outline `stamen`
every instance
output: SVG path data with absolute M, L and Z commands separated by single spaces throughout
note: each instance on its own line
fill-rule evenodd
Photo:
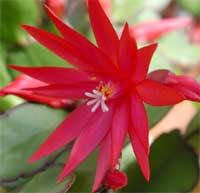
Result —
M 95 112 L 98 107 L 100 106 L 101 102 L 99 99 L 93 107 L 92 106 L 91 112 Z
M 88 97 L 93 98 L 86 103 L 89 106 L 94 105 L 91 110 L 91 112 L 95 112 L 98 107 L 101 106 L 102 111 L 104 112 L 108 112 L 109 110 L 109 109 L 105 103 L 105 102 L 107 98 L 106 97 L 103 93 L 99 92 L 100 91 L 93 90 L 93 93 L 96 93 L 94 94 L 86 92 L 85 95 Z
M 96 98 L 96 95 L 88 92 L 85 92 L 85 95 L 88 97 L 92 98 Z
M 103 111 L 104 112 L 108 112 L 109 110 L 109 109 L 105 103 L 104 99 L 101 103 L 101 107 Z
M 88 107 L 89 106 L 97 102 L 98 100 L 99 99 L 94 99 L 87 102 Z
M 101 108 L 103 112 L 108 112 L 109 110 L 109 109 L 105 102 L 108 98 L 112 96 L 113 88 L 110 84 L 106 84 L 102 82 L 100 82 L 98 87 L 95 89 L 93 89 L 91 93 L 89 92 L 85 92 L 85 95 L 90 98 L 92 99 L 90 100 L 86 103 L 89 106 L 94 105 L 91 110 L 91 112 L 95 112 L 96 111 L 98 107 L 102 107 Z

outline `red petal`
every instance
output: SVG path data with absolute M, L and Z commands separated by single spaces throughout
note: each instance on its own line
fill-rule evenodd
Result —
M 103 113 L 101 109 L 100 108 L 95 112 L 94 116 L 84 128 L 84 129 L 76 141 L 72 149 L 68 160 L 63 171 L 62 172 L 58 180 L 58 182 L 62 181 L 65 177 L 75 169 L 83 160 L 87 158 L 87 157 L 96 147 L 102 140 L 105 136 L 110 128 L 112 119 L 113 109 L 111 105 L 109 108 L 109 112 Z
M 135 155 L 142 172 L 146 180 L 149 181 L 150 175 L 150 171 L 149 160 L 148 156 L 145 151 L 142 144 L 141 144 L 140 140 L 137 136 L 135 129 L 132 126 L 129 130 L 129 134 L 130 136 L 131 142 L 134 152 Z
M 32 101 L 46 104 L 51 106 L 57 108 L 61 107 L 66 106 L 71 103 L 71 101 L 67 99 L 59 99 L 50 97 L 46 97 L 38 95 L 33 94 L 32 92 L 27 90 L 22 90 L 28 88 L 32 88 L 39 87 L 47 85 L 46 83 L 39 81 L 30 77 L 26 75 L 21 75 L 8 85 L 0 90 L 1 93 L 2 91 L 2 96 L 5 95 L 11 94 L 16 95 L 28 100 Z
M 171 72 L 170 71 L 165 69 L 160 69 L 162 70 L 156 70 L 150 73 L 149 73 L 147 78 L 151 80 L 154 80 L 159 82 L 165 84 L 166 78 L 170 75 L 167 75 L 173 73 Z
M 144 101 L 145 103 L 156 106 L 163 106 L 176 104 L 184 100 L 185 98 L 182 94 L 175 89 L 169 87 L 152 80 L 145 80 L 145 81 L 138 85 L 137 88 L 139 94 Z
M 105 69 L 103 70 L 107 71 L 111 71 L 114 67 L 114 66 L 107 56 L 100 50 L 83 36 L 71 28 L 69 27 L 58 18 L 46 5 L 46 10 L 48 14 L 51 19 L 63 36 L 65 40 L 76 47 L 88 58 L 90 58 L 91 62 L 97 66 L 99 66 L 99 70 Z
M 115 170 L 110 171 L 107 175 L 104 182 L 104 185 L 109 188 L 115 191 L 116 191 L 124 187 L 128 184 L 128 180 L 126 174 L 121 171 L 115 169 Z
M 178 76 L 171 72 L 167 70 L 156 70 L 158 71 L 154 71 L 148 75 L 148 78 L 152 80 L 154 80 L 166 85 L 167 86 L 175 89 L 184 95 L 186 98 L 187 99 L 195 101 L 200 101 L 200 85 L 196 80 L 192 78 L 187 76 L 181 75 Z
M 95 180 L 92 188 L 92 192 L 94 192 L 98 189 L 111 166 L 111 157 L 112 153 L 111 146 L 111 136 L 110 131 L 105 137 L 102 142 L 101 141 L 99 153 L 97 166 Z
M 99 2 L 95 0 L 88 0 L 88 4 L 90 20 L 97 43 L 100 48 L 112 58 L 115 63 L 117 59 L 117 56 L 119 40 L 117 34 L 114 29 L 111 23 L 106 15 L 103 10 Z
M 33 92 L 33 94 L 44 96 L 52 97 L 56 98 L 60 98 L 65 99 L 65 98 L 72 99 L 81 99 L 86 98 L 85 93 L 85 92 L 92 91 L 95 87 L 96 89 L 96 85 L 97 84 L 88 82 L 89 83 L 82 83 L 65 85 L 57 84 L 40 87 L 29 89 L 28 90 Z
M 75 66 L 79 68 L 81 68 L 85 70 L 90 70 L 95 69 L 96 72 L 96 68 L 101 68 L 95 63 L 93 63 L 92 55 L 88 56 L 84 55 L 84 47 L 77 47 L 62 38 L 59 37 L 53 34 L 37 28 L 25 25 L 21 26 L 39 42 L 53 52 L 62 58 L 66 60 Z
M 134 129 L 135 135 L 137 135 L 138 141 L 139 139 L 141 144 L 142 144 L 145 151 L 148 156 L 149 152 L 149 139 L 148 141 L 149 135 L 149 130 L 147 114 L 143 103 L 142 101 L 136 92 L 133 92 L 131 96 L 131 118 L 132 126 Z
M 166 19 L 150 21 L 145 22 L 137 25 L 131 28 L 132 35 L 138 40 L 136 41 L 144 42 L 149 41 L 153 41 L 155 40 L 166 33 L 175 30 L 185 27 L 189 26 L 188 25 L 191 21 L 191 19 L 187 18 L 169 18 L 171 19 Z
M 146 77 L 149 67 L 151 59 L 156 48 L 157 48 L 157 44 L 153 44 L 148 46 L 147 46 L 140 49 L 139 48 L 137 59 L 137 64 L 134 72 L 132 77 L 133 81 L 137 83 L 143 81 Z
M 73 83 L 77 82 L 88 81 L 89 79 L 88 75 L 76 69 L 69 68 L 55 67 L 23 67 L 19 66 L 9 65 L 9 67 L 16 70 L 26 74 L 32 77 L 41 81 L 46 82 L 52 84 L 66 84 Z
M 67 144 L 80 134 L 80 133 L 85 126 L 89 119 L 94 115 L 90 110 L 87 105 L 83 104 L 83 105 L 70 114 L 58 127 L 48 138 L 39 148 L 31 157 L 28 162 L 33 162 L 41 159 L 41 158 L 45 157 Z
M 131 74 L 133 70 L 134 69 L 137 62 L 137 46 L 135 41 L 136 40 L 130 37 L 128 24 L 126 22 L 126 26 L 125 24 L 124 29 L 120 40 L 119 55 L 119 63 L 121 70 L 129 74 Z
M 120 156 L 123 145 L 124 144 L 127 132 L 129 119 L 129 115 L 127 102 L 124 100 L 117 106 L 113 116 L 112 128 L 111 132 L 112 136 L 112 166 L 113 170 L 115 168 Z

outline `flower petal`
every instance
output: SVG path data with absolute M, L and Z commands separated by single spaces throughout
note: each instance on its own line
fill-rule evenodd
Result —
M 81 99 L 86 98 L 85 93 L 85 92 L 90 91 L 92 91 L 95 87 L 96 89 L 96 83 L 88 82 L 87 83 L 69 84 L 68 85 L 66 84 L 60 85 L 62 84 L 56 84 L 40 87 L 35 88 L 31 89 L 26 89 L 33 92 L 33 94 L 37 94 L 38 95 L 52 97 L 56 98 L 60 98 L 65 99 L 65 98 L 72 99 Z
M 106 55 L 94 45 L 83 36 L 68 26 L 59 19 L 46 5 L 45 9 L 46 8 L 47 13 L 57 28 L 61 33 L 66 41 L 78 48 L 87 58 L 90 58 L 91 62 L 99 66 L 99 70 L 103 69 L 106 71 L 111 71 L 114 67 L 114 65 Z
M 169 87 L 152 80 L 146 80 L 137 86 L 137 90 L 139 93 L 139 94 L 144 101 L 145 103 L 156 106 L 163 106 L 176 104 L 184 100 L 185 98 L 180 92 L 175 89 Z
M 181 28 L 186 27 L 191 23 L 191 19 L 189 18 L 170 18 L 168 19 L 163 19 L 159 20 L 149 21 L 139 24 L 135 26 L 130 28 L 132 35 L 138 40 L 136 41 L 142 42 L 153 41 L 157 39 L 161 36 L 171 31 L 176 30 Z
M 26 90 L 22 90 L 28 88 L 32 88 L 39 87 L 47 85 L 47 84 L 38 80 L 32 78 L 26 75 L 20 75 L 20 76 L 15 79 L 15 80 L 5 87 L 0 90 L 0 95 L 3 96 L 10 94 L 16 95 L 21 97 L 30 101 L 42 103 L 46 104 L 55 108 L 64 107 L 73 102 L 67 99 L 60 99 L 49 97 L 42 96 L 34 94 L 30 91 Z
M 112 119 L 113 111 L 113 106 L 108 105 L 109 107 L 109 112 L 103 113 L 101 109 L 99 108 L 95 113 L 93 117 L 89 122 L 84 128 L 80 135 L 77 139 L 72 149 L 67 162 L 58 180 L 58 182 L 62 181 L 65 177 L 73 171 L 83 160 L 87 158 L 87 157 L 96 147 L 102 140 L 105 136 L 110 128 Z
M 157 44 L 152 44 L 148 46 L 146 46 L 138 50 L 137 54 L 137 67 L 136 65 L 135 70 L 132 76 L 132 80 L 137 83 L 138 83 L 144 80 L 146 77 L 153 54 L 154 53 L 156 48 L 157 48 Z
M 78 108 L 67 117 L 52 133 L 48 138 L 39 148 L 31 157 L 28 162 L 34 162 L 43 158 L 47 156 L 62 147 L 70 142 L 81 133 L 82 129 L 84 128 L 86 124 L 94 114 L 92 113 L 86 104 L 83 104 L 82 106 Z
M 72 44 L 64 39 L 53 34 L 49 32 L 33 27 L 25 25 L 21 26 L 39 42 L 44 46 L 65 60 L 66 60 L 75 66 L 84 70 L 89 71 L 96 70 L 101 68 L 93 62 L 95 58 L 90 54 L 90 56 L 85 55 L 84 52 L 85 47 L 77 47 Z
M 129 133 L 131 142 L 133 149 L 135 155 L 142 172 L 146 180 L 149 181 L 150 177 L 150 171 L 149 160 L 148 156 L 145 151 L 143 145 L 142 145 L 140 140 L 137 136 L 135 129 L 132 127 L 129 128 Z
M 125 72 L 129 74 L 130 75 L 133 71 L 134 68 L 137 63 L 137 46 L 134 38 L 130 37 L 129 28 L 127 22 L 124 27 L 124 29 L 120 40 L 119 53 L 119 61 L 120 69 Z
M 120 102 L 116 108 L 115 113 L 114 111 L 112 126 L 111 130 L 112 138 L 112 166 L 113 170 L 115 168 L 120 156 L 123 145 L 125 141 L 127 132 L 129 119 L 129 114 L 128 105 L 125 98 L 124 101 Z
M 180 75 L 178 76 L 171 72 L 167 70 L 156 70 L 158 71 L 154 71 L 148 75 L 148 78 L 152 80 L 154 80 L 166 85 L 167 86 L 175 89 L 184 95 L 186 98 L 187 99 L 195 101 L 200 101 L 200 85 L 196 80 L 191 77 Z
M 51 84 L 67 84 L 72 83 L 85 81 L 89 81 L 89 78 L 87 74 L 80 71 L 76 69 L 59 67 L 26 67 L 11 65 L 8 66 L 13 69 L 14 69 L 23 73 L 27 74 L 27 75 L 44 82 Z
M 142 144 L 146 154 L 148 155 L 149 153 L 149 130 L 147 114 L 143 103 L 139 96 L 136 92 L 132 92 L 131 97 L 131 121 L 133 129 L 136 134 L 134 135 L 137 135 L 137 139 L 141 141 L 139 142 Z
M 118 36 L 113 27 L 111 23 L 106 15 L 103 10 L 100 4 L 97 0 L 88 0 L 88 4 L 90 20 L 95 37 L 98 45 L 101 49 L 103 51 L 110 55 L 114 62 L 118 61 L 117 60 L 117 56 L 119 41 Z
M 104 138 L 101 143 L 100 146 L 98 160 L 95 179 L 92 189 L 92 192 L 94 192 L 98 189 L 111 166 L 111 157 L 112 153 L 111 146 L 111 136 L 110 131 Z

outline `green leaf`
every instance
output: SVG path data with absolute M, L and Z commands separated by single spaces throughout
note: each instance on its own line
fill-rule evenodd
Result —
M 146 105 L 146 109 L 148 114 L 149 126 L 150 128 L 154 126 L 168 113 L 171 108 L 171 106 L 161 107 L 156 107 L 148 105 Z
M 173 67 L 167 59 L 162 55 L 161 47 L 159 44 L 158 48 L 154 54 L 151 61 L 149 71 L 150 72 L 155 71 L 153 70 L 165 69 L 173 71 Z
M 36 1 L 32 0 L 27 0 L 26 3 L 22 0 L 1 0 L 0 3 L 0 16 L 1 20 L 0 25 L 0 39 L 5 41 L 14 43 L 12 42 L 22 43 L 25 39 L 25 34 L 19 25 L 24 23 L 26 24 L 35 25 L 37 21 L 38 17 L 38 9 L 36 3 Z
M 68 187 L 68 183 L 72 183 L 69 181 L 73 180 L 69 177 L 61 183 L 56 183 L 57 177 L 58 177 L 60 172 L 61 172 L 62 166 L 56 165 L 54 166 L 52 166 L 47 170 L 33 177 L 28 183 L 24 185 L 19 193 L 56 193 L 60 192 L 64 193 L 67 192 Z
M 11 78 L 7 70 L 6 63 L 6 55 L 5 50 L 2 46 L 1 44 L 0 46 L 0 88 L 4 86 L 10 82 L 11 80 Z
M 145 5 L 146 5 L 147 10 L 150 9 L 152 9 L 158 12 L 162 11 L 164 9 L 168 6 L 171 1 L 172 0 L 148 0 Z
M 151 147 L 150 157 L 151 169 L 151 176 L 149 184 L 146 182 L 139 169 L 138 165 L 133 163 L 126 168 L 126 172 L 128 176 L 129 181 L 128 186 L 124 188 L 121 192 L 175 192 L 177 193 L 182 192 L 186 192 L 190 191 L 199 180 L 198 161 L 198 157 L 189 146 L 187 146 L 185 142 L 182 138 L 178 131 L 174 131 L 170 133 L 163 135 L 155 141 Z
M 200 110 L 192 120 L 188 126 L 186 135 L 186 139 L 189 144 L 193 147 L 198 150 L 200 150 Z
M 24 104 L 6 112 L 0 116 L 0 166 L 0 178 L 10 178 L 15 177 L 22 173 L 29 172 L 36 169 L 45 163 L 49 158 L 39 161 L 33 164 L 28 164 L 27 160 L 31 155 L 37 149 L 41 143 L 57 126 L 64 118 L 67 114 L 62 110 L 57 110 L 43 105 L 33 104 Z
M 200 0 L 177 0 L 177 2 L 181 7 L 195 16 L 198 16 L 196 17 L 200 16 Z
M 5 50 L 1 44 L 0 47 L 0 88 L 1 88 L 7 85 L 11 80 L 11 76 L 8 72 L 6 65 L 6 55 Z M 5 97 L 0 97 L 0 112 L 4 111 L 12 107 L 13 107 L 22 102 L 22 100 L 17 97 L 12 96 L 9 96 Z
M 95 176 L 96 165 L 97 159 L 97 155 L 98 151 L 96 151 L 88 157 L 75 171 L 76 179 L 75 183 L 72 186 L 68 192 L 71 193 L 79 192 L 90 193 L 91 191 Z
M 122 21 L 126 20 L 130 17 L 134 15 L 144 7 L 144 0 L 134 0 L 134 3 L 133 0 L 122 0 L 124 1 L 118 0 L 112 0 L 112 15 L 114 20 L 117 21 Z
M 65 61 L 51 52 L 49 50 L 42 46 L 38 43 L 34 43 L 25 48 L 17 50 L 14 52 L 10 53 L 10 54 L 8 57 L 8 63 L 17 65 L 22 66 L 60 66 L 69 67 L 69 64 Z M 9 70 L 11 71 L 13 76 L 15 77 L 20 74 L 19 73 L 13 70 Z
M 1 97 L 0 98 L 0 112 L 3 112 L 11 108 L 15 107 L 15 106 L 20 104 L 24 102 L 24 100 L 16 96 L 10 95 L 9 96 Z
M 177 32 L 172 32 L 160 39 L 159 45 L 159 49 L 162 53 L 163 56 L 173 63 L 175 63 L 181 65 L 198 65 L 200 61 L 200 56 L 199 51 L 200 53 L 200 47 L 199 45 L 191 44 L 184 33 L 182 32 L 184 31 L 175 31 Z
M 75 28 L 74 29 L 82 34 L 87 34 L 90 28 L 89 27 L 89 18 L 88 18 L 86 2 L 82 0 L 75 0 L 77 1 L 72 0 L 68 0 L 67 13 L 67 18 L 66 18 L 71 25 Z

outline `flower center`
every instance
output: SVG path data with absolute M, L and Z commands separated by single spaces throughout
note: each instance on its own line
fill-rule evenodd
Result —
M 104 83 L 102 80 L 97 87 L 91 92 L 93 93 L 87 92 L 85 92 L 85 95 L 90 98 L 92 99 L 88 101 L 87 104 L 89 106 L 93 105 L 91 112 L 95 112 L 96 111 L 98 107 L 102 107 L 101 108 L 103 112 L 108 112 L 109 110 L 108 106 L 106 105 L 105 101 L 112 96 L 113 92 L 113 85 L 112 87 L 111 83 Z

